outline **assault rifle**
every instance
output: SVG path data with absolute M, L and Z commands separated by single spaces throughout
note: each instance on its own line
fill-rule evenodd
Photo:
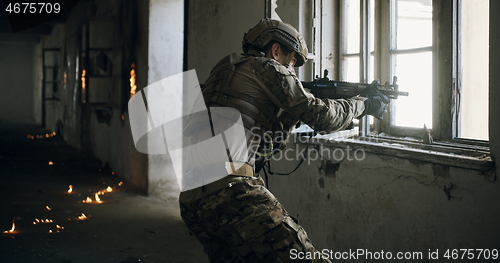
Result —
M 328 71 L 329 70 L 325 69 L 323 78 L 316 77 L 316 79 L 310 82 L 306 82 L 302 81 L 303 87 L 309 89 L 312 94 L 319 98 L 340 99 L 348 98 L 353 97 L 358 95 L 370 84 L 366 83 L 358 83 L 341 81 L 329 80 L 328 75 Z M 382 93 L 391 99 L 396 99 L 400 96 L 408 96 L 409 92 L 399 91 L 399 87 L 397 83 L 397 78 L 398 77 L 394 76 L 392 84 L 386 83 L 378 86 L 381 93 Z

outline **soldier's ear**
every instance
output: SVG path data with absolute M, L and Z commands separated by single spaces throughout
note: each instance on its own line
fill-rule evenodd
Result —
M 271 48 L 271 54 L 273 59 L 278 60 L 279 56 L 282 55 L 281 52 L 281 45 L 278 43 L 274 43 Z

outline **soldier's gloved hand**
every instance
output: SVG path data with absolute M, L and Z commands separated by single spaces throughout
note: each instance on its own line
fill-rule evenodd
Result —
M 362 116 L 367 115 L 371 115 L 378 119 L 382 119 L 382 116 L 385 111 L 386 107 L 390 102 L 389 98 L 385 95 L 381 93 L 378 87 L 380 83 L 378 79 L 376 79 L 369 85 L 368 85 L 366 89 L 361 92 L 360 96 L 367 98 L 365 101 L 365 110 Z

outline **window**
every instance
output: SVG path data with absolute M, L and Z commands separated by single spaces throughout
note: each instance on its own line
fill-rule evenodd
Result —
M 342 80 L 354 82 L 368 82 L 373 79 L 374 73 L 373 55 L 374 53 L 374 38 L 373 40 L 374 24 L 373 16 L 374 10 L 374 0 L 363 1 L 355 0 L 352 1 L 348 0 L 342 2 L 341 11 L 341 16 L 346 18 L 340 21 L 341 27 L 340 42 L 339 44 L 341 57 L 340 76 Z
M 458 13 L 459 19 L 458 34 L 459 44 L 458 42 L 460 64 L 459 73 L 461 79 L 459 86 L 461 96 L 460 100 L 459 121 L 457 135 L 458 137 L 474 139 L 488 140 L 488 79 L 489 33 L 489 1 L 485 0 L 460 0 L 461 4 Z
M 391 103 L 386 117 L 381 121 L 373 120 L 372 131 L 398 136 L 420 137 L 424 126 L 432 130 L 433 137 L 440 140 L 465 139 L 488 140 L 488 28 L 489 0 L 460 0 L 442 1 L 420 0 L 393 0 L 387 1 L 365 0 L 339 0 L 339 43 L 337 47 L 339 56 L 337 79 L 358 82 L 369 82 L 375 78 L 388 83 L 396 76 L 400 89 L 410 93 L 410 97 L 400 97 Z
M 391 125 L 398 127 L 402 126 L 406 127 L 423 128 L 424 124 L 427 128 L 432 128 L 432 48 L 432 5 L 431 0 L 392 0 L 391 7 L 390 23 L 392 24 L 388 35 L 390 43 L 390 48 L 387 55 L 382 48 L 380 52 L 382 57 L 389 57 L 384 66 L 389 67 L 391 76 L 397 76 L 398 82 L 402 89 L 409 92 L 412 95 L 408 97 L 401 97 L 393 103 L 391 103 Z

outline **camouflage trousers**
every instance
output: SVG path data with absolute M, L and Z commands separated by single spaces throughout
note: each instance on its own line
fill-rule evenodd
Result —
M 261 263 L 274 262 L 331 262 L 327 259 L 318 258 L 306 260 L 291 259 L 291 249 L 295 255 L 301 252 L 308 252 L 312 254 L 317 251 L 313 246 L 305 231 L 286 211 L 269 190 L 265 188 L 263 180 L 259 177 L 244 177 L 228 176 L 216 182 L 219 186 L 224 185 L 221 189 L 211 192 L 210 188 L 215 189 L 220 187 L 213 187 L 214 183 L 207 185 L 205 189 L 198 188 L 181 193 L 180 198 L 181 216 L 192 234 L 204 245 L 204 252 L 208 255 L 210 262 L 257 262 Z M 204 191 L 210 193 L 204 195 Z

